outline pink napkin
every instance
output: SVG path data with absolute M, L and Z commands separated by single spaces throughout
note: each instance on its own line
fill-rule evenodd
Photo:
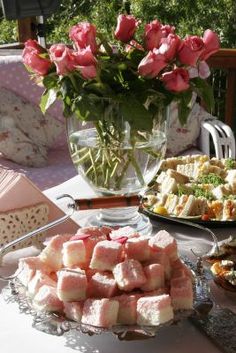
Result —
M 26 177 L 23 174 L 12 171 L 13 170 L 0 169 L 0 213 L 16 210 L 35 205 L 41 203 L 46 203 L 49 208 L 49 222 L 57 219 L 62 217 L 65 213 L 59 208 L 51 201 Z M 60 233 L 67 233 L 74 234 L 79 227 L 71 218 L 65 222 L 47 231 L 47 235 L 54 235 Z

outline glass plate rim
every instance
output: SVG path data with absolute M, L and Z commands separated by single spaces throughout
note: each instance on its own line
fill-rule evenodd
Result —
M 20 313 L 29 314 L 33 318 L 32 327 L 40 331 L 53 335 L 60 336 L 71 330 L 76 330 L 87 335 L 101 334 L 107 332 L 115 334 L 120 340 L 124 340 L 127 333 L 135 334 L 133 340 L 140 339 L 140 335 L 144 338 L 142 339 L 154 337 L 162 327 L 168 327 L 190 317 L 206 316 L 213 306 L 213 302 L 210 296 L 210 292 L 208 280 L 205 272 L 198 273 L 198 264 L 193 262 L 188 257 L 183 257 L 182 259 L 186 265 L 188 265 L 192 272 L 194 280 L 193 282 L 194 302 L 193 309 L 176 311 L 173 320 L 157 326 L 122 325 L 116 325 L 111 328 L 104 328 L 80 323 L 70 320 L 63 315 L 47 312 L 38 311 L 32 304 L 32 300 L 25 293 L 25 288 L 21 283 L 17 277 L 8 282 L 8 286 L 3 289 L 3 296 L 6 302 L 17 302 Z M 136 333 L 139 337 L 135 338 Z
M 185 218 L 170 216 L 171 215 L 165 216 L 161 215 L 153 212 L 146 207 L 142 204 L 140 207 L 140 212 L 144 214 L 154 221 L 163 221 L 167 222 L 169 221 L 179 223 L 178 220 L 181 221 L 188 221 L 192 223 L 201 224 L 199 225 L 204 225 L 207 227 L 226 227 L 224 226 L 231 227 L 235 227 L 236 225 L 236 221 L 228 221 L 212 220 L 206 221 L 199 219 L 188 217 L 190 218 Z

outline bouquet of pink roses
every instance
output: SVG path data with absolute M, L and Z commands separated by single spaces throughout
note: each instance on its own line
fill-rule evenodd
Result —
M 36 41 L 30 40 L 25 43 L 25 48 L 23 52 L 23 61 L 26 66 L 46 88 L 42 97 L 41 106 L 43 112 L 58 98 L 63 100 L 65 117 L 74 113 L 82 120 L 102 120 L 101 114 L 107 106 L 113 102 L 119 109 L 133 128 L 150 128 L 156 110 L 160 104 L 166 106 L 175 99 L 179 104 L 179 118 L 182 123 L 186 121 L 189 111 L 189 104 L 194 90 L 204 102 L 207 108 L 211 109 L 213 105 L 213 96 L 211 88 L 205 80 L 210 73 L 206 60 L 219 49 L 219 39 L 216 33 L 209 29 L 204 32 L 203 37 L 190 35 L 183 39 L 176 34 L 173 26 L 161 24 L 157 19 L 145 25 L 141 35 L 142 41 L 138 42 L 135 38 L 140 26 L 140 21 L 130 15 L 119 15 L 114 35 L 114 43 L 108 43 L 102 34 L 96 32 L 95 25 L 85 22 L 75 25 L 70 29 L 69 36 L 73 43 L 73 48 L 69 47 L 64 44 L 54 44 L 47 50 L 39 46 Z M 149 104 L 145 105 L 148 100 Z
M 103 34 L 98 33 L 94 25 L 86 22 L 75 25 L 70 29 L 69 36 L 74 46 L 55 44 L 48 49 L 43 48 L 32 40 L 27 41 L 23 53 L 23 62 L 33 75 L 38 83 L 42 84 L 45 88 L 40 105 L 44 113 L 57 98 L 63 101 L 64 113 L 66 117 L 72 116 L 71 121 L 76 117 L 80 121 L 93 123 L 97 134 L 93 142 L 89 143 L 89 135 L 84 139 L 85 134 L 75 134 L 70 139 L 73 160 L 77 167 L 90 182 L 99 188 L 112 190 L 116 193 L 125 193 L 135 185 L 137 191 L 153 178 L 158 168 L 158 161 L 164 156 L 166 137 L 157 129 L 157 119 L 173 100 L 178 103 L 180 123 L 184 124 L 189 114 L 193 91 L 203 100 L 207 108 L 212 109 L 214 102 L 212 91 L 206 80 L 210 72 L 206 60 L 219 49 L 219 40 L 217 34 L 210 30 L 206 30 L 202 37 L 188 35 L 184 40 L 176 34 L 173 26 L 161 24 L 157 19 L 143 26 L 137 19 L 130 15 L 119 15 L 112 43 L 108 42 Z M 78 136 L 83 137 L 82 143 L 78 143 Z M 155 131 L 155 137 L 151 136 Z M 139 183 L 135 182 L 138 177 Z

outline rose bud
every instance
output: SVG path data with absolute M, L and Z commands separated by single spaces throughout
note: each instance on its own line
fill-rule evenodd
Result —
M 75 44 L 78 49 L 83 49 L 89 46 L 90 46 L 92 53 L 96 53 L 97 52 L 96 33 L 96 27 L 93 25 L 87 22 L 82 22 L 78 24 L 73 26 L 72 26 L 69 32 L 69 36 L 70 38 Z
M 62 44 L 55 44 L 50 47 L 49 51 L 51 60 L 53 61 L 56 67 L 57 73 L 59 75 L 65 75 L 75 69 L 75 60 L 73 55 L 72 54 L 72 50 L 67 47 L 66 45 Z
M 35 40 L 30 39 L 26 41 L 24 45 L 24 51 L 31 51 L 35 49 L 38 53 L 45 53 L 48 51 L 40 45 L 36 40 Z
M 136 18 L 130 15 L 119 15 L 117 21 L 117 26 L 115 32 L 115 38 L 125 43 L 129 42 L 133 37 L 139 22 L 139 21 L 135 19 Z
M 164 55 L 167 61 L 171 61 L 176 55 L 178 49 L 181 43 L 181 40 L 178 35 L 170 33 L 166 38 L 162 38 L 160 43 L 161 43 L 160 47 L 159 48 L 159 52 Z
M 219 50 L 220 46 L 220 41 L 218 35 L 214 32 L 209 29 L 205 31 L 203 36 L 204 48 L 202 55 L 201 53 L 200 59 L 204 61 L 208 59 L 211 55 Z
M 151 50 L 159 47 L 159 44 L 162 37 L 161 26 L 160 22 L 159 22 L 156 20 L 155 20 L 150 23 L 145 25 L 145 30 L 144 39 L 145 47 L 147 50 Z
M 89 46 L 88 48 L 78 50 L 77 52 L 73 52 L 73 56 L 75 61 L 75 65 L 79 70 L 84 79 L 91 79 L 96 77 L 97 73 L 97 61 L 92 52 Z
M 42 57 L 41 54 L 45 52 L 46 54 L 46 50 L 37 43 L 37 41 L 29 39 L 25 44 L 25 47 L 22 54 L 23 62 L 26 66 L 30 68 L 32 71 L 38 75 L 42 75 L 43 76 L 47 74 L 50 69 L 52 65 L 51 61 L 47 58 Z
M 162 75 L 162 79 L 166 89 L 168 89 L 170 91 L 177 92 L 181 92 L 187 90 L 189 87 L 189 74 L 187 70 L 183 68 L 177 68 L 172 71 L 168 72 L 166 72 Z
M 160 52 L 156 49 L 152 50 L 154 51 L 149 51 L 149 53 L 143 58 L 138 67 L 138 71 L 140 75 L 146 77 L 153 78 L 157 76 L 161 70 L 167 66 L 167 63 L 164 55 L 159 53 Z
M 204 44 L 203 39 L 197 36 L 188 36 L 187 38 L 183 40 L 178 51 L 178 58 L 182 64 L 193 66 L 195 66 L 198 60 L 204 49 Z

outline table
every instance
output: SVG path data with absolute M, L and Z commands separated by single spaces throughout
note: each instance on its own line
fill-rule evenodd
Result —
M 50 353 L 54 352 L 61 353 L 71 353 L 75 351 L 82 353 L 143 353 L 144 351 L 148 353 L 190 353 L 217 353 L 222 352 L 194 326 L 188 320 L 184 320 L 177 325 L 166 327 L 161 329 L 155 338 L 151 338 L 146 340 L 128 341 L 120 341 L 111 334 L 104 334 L 91 337 L 77 332 L 71 331 L 60 337 L 50 335 L 36 330 L 31 327 L 32 319 L 29 315 L 20 314 L 17 304 L 13 303 L 5 303 L 3 297 L 0 293 L 0 349 L 2 353 L 15 353 L 19 352 L 30 353 Z M 204 234 L 199 230 L 173 224 L 161 223 L 156 223 L 154 226 L 154 231 L 165 229 L 176 237 L 181 253 L 189 256 L 193 256 L 189 250 L 192 248 L 196 251 L 208 251 L 211 243 L 208 234 Z M 94 195 L 92 190 L 78 175 L 70 180 L 58 186 L 45 191 L 46 196 L 54 201 L 65 211 L 66 207 L 65 201 L 56 201 L 57 196 L 64 193 L 68 193 L 77 198 L 88 197 Z M 10 253 L 5 256 L 1 272 L 5 274 L 13 273 L 17 265 L 18 259 L 23 256 L 35 255 L 38 251 L 32 247 Z M 218 288 L 212 282 L 211 287 L 213 295 L 221 306 L 225 307 L 229 306 L 236 314 L 236 295 L 224 291 Z M 89 212 L 87 211 L 76 212 L 72 217 L 80 225 L 85 225 Z M 215 230 L 217 235 L 221 240 L 227 237 L 235 232 L 236 228 L 220 228 Z M 0 281 L 0 292 L 7 283 Z

